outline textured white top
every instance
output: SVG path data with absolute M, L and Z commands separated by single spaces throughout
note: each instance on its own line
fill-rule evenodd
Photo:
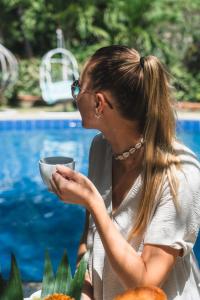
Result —
M 177 213 L 170 192 L 167 180 L 164 185 L 161 198 L 156 203 L 152 219 L 144 235 L 132 240 L 131 244 L 139 255 L 142 251 L 145 243 L 161 245 L 166 245 L 178 249 L 183 249 L 183 257 L 178 258 L 166 282 L 162 287 L 168 296 L 168 300 L 196 300 L 200 299 L 200 275 L 199 268 L 195 259 L 192 249 L 199 231 L 200 219 L 200 165 L 195 156 L 187 147 L 177 143 L 176 148 L 182 162 L 182 171 L 176 171 L 180 182 L 179 193 L 180 213 Z M 111 300 L 118 294 L 125 290 L 111 266 L 92 218 L 90 216 L 90 221 L 87 245 L 90 253 L 88 266 L 94 289 L 94 296 L 95 300 Z M 111 146 L 100 133 L 94 139 L 92 144 L 90 153 L 89 176 L 103 197 L 109 214 L 112 212 L 112 153 Z M 139 198 L 142 185 L 142 178 L 140 174 L 123 201 L 112 217 L 114 224 L 126 239 L 133 226 L 140 197 Z

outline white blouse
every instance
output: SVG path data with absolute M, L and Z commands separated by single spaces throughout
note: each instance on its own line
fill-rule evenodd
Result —
M 178 257 L 174 266 L 162 288 L 168 296 L 168 300 L 196 300 L 200 299 L 200 271 L 192 249 L 198 234 L 200 222 L 200 165 L 196 158 L 195 154 L 189 150 L 186 146 L 176 143 L 176 150 L 181 159 L 182 165 L 181 171 L 177 171 L 177 176 L 179 180 L 179 189 L 178 194 L 180 209 L 178 213 L 175 208 L 167 180 L 164 185 L 161 198 L 156 203 L 153 215 L 150 223 L 146 231 L 142 236 L 132 239 L 131 244 L 140 256 L 143 250 L 144 244 L 166 245 L 176 249 L 183 249 L 183 257 Z M 111 300 L 118 294 L 124 291 L 124 287 L 115 273 L 110 264 L 94 222 L 90 216 L 89 232 L 88 234 L 87 245 L 89 252 L 89 260 L 88 267 L 94 290 L 94 300 Z M 98 134 L 94 139 L 91 145 L 89 167 L 89 177 L 95 185 L 103 197 L 108 212 L 111 216 L 112 208 L 112 150 L 110 145 L 102 134 Z M 123 236 L 127 238 L 135 220 L 142 186 L 142 178 L 140 174 L 116 211 L 111 217 L 115 225 Z

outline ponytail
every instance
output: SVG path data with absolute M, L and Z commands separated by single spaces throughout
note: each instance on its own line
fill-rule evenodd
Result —
M 145 140 L 144 157 L 145 162 L 143 176 L 144 187 L 137 218 L 135 225 L 128 239 L 142 233 L 149 223 L 153 213 L 153 209 L 156 198 L 158 199 L 162 191 L 163 182 L 168 178 L 175 205 L 178 209 L 177 195 L 178 183 L 174 173 L 175 165 L 179 165 L 179 161 L 175 154 L 173 147 L 175 132 L 175 118 L 172 105 L 174 105 L 170 94 L 169 83 L 169 76 L 159 61 L 155 56 L 149 56 L 143 59 L 143 66 L 141 65 L 144 73 L 143 80 L 144 94 L 146 99 L 147 107 L 146 118 L 143 135 Z

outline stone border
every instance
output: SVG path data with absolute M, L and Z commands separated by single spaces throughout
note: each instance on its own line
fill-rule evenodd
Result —
M 44 112 L 46 111 L 32 112 L 20 113 L 16 110 L 9 110 L 1 112 L 0 113 L 0 120 L 42 120 L 53 120 L 68 119 L 66 120 L 75 119 L 80 120 L 81 118 L 80 114 L 78 111 L 74 112 Z
M 177 102 L 176 104 L 176 108 L 179 110 L 184 110 L 195 111 L 199 111 L 200 113 L 200 102 Z
M 78 111 L 74 112 L 49 112 L 41 111 L 33 113 L 33 112 L 20 113 L 16 110 L 9 110 L 2 112 L 1 110 L 0 115 L 0 121 L 2 120 L 6 121 L 6 120 L 10 121 L 15 120 L 81 120 L 81 117 L 79 112 Z M 184 120 L 182 119 L 189 120 L 200 120 L 200 110 L 190 111 L 188 111 L 184 109 L 177 109 L 177 116 L 179 120 Z

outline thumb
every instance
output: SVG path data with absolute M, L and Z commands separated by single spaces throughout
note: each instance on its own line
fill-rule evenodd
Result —
M 79 173 L 66 166 L 61 165 L 57 165 L 56 168 L 56 172 L 59 174 L 63 177 L 67 179 L 72 180 L 78 183 L 81 183 L 83 179 L 83 175 L 82 175 Z
M 56 165 L 56 172 L 63 176 L 63 177 L 67 178 L 71 178 L 73 177 L 75 172 L 70 168 L 66 166 L 60 165 Z

